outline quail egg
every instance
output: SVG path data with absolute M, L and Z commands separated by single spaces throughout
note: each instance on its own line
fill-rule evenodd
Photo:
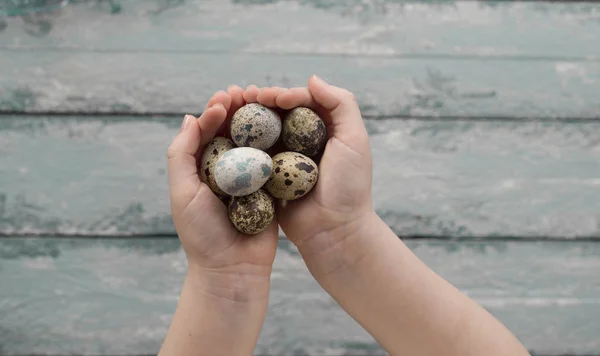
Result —
M 201 155 L 200 170 L 201 180 L 206 183 L 215 194 L 220 197 L 225 197 L 227 194 L 220 189 L 216 182 L 214 173 L 216 164 L 223 154 L 231 149 L 235 148 L 235 144 L 230 140 L 224 137 L 216 137 L 205 146 L 202 156 Z
M 231 120 L 230 127 L 230 133 L 233 140 L 239 147 L 250 147 L 262 150 L 267 150 L 276 143 L 281 133 L 282 125 L 280 117 L 274 110 L 257 103 L 251 103 L 242 107 L 235 112 Z
M 294 200 L 303 197 L 311 191 L 317 182 L 318 176 L 318 168 L 316 163 L 308 157 L 300 153 L 292 152 L 287 151 L 278 154 L 273 157 L 273 164 L 271 176 L 265 185 L 265 189 L 275 198 L 287 200 Z
M 274 200 L 268 193 L 261 189 L 249 195 L 238 197 L 233 197 L 228 204 L 228 210 L 230 219 L 238 231 L 247 234 L 256 234 L 264 230 L 271 222 L 275 215 Z
M 287 149 L 291 151 L 298 152 L 310 157 L 314 157 L 321 152 L 327 141 L 327 131 L 326 126 L 321 118 L 311 109 L 303 107 L 299 107 L 291 110 L 286 116 L 283 122 L 282 135 L 282 140 Z
M 268 154 L 258 149 L 247 147 L 238 147 L 225 152 L 217 162 L 214 174 L 216 183 L 221 190 L 227 194 L 233 196 L 242 196 L 250 194 L 261 188 L 270 177 L 272 170 L 272 160 Z

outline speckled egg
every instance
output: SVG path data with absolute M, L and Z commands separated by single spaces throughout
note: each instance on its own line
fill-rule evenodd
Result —
M 290 111 L 286 116 L 283 122 L 282 135 L 282 139 L 285 146 L 292 151 L 301 153 L 310 157 L 318 155 L 326 144 L 327 140 L 327 133 L 326 126 L 321 118 L 311 109 L 303 107 L 298 107 Z
M 225 152 L 217 162 L 214 175 L 216 183 L 221 190 L 227 194 L 233 196 L 242 196 L 250 194 L 261 188 L 270 177 L 272 170 L 272 160 L 268 154 L 258 149 L 247 147 L 238 147 Z
M 233 197 L 228 205 L 228 210 L 230 219 L 238 231 L 247 234 L 256 234 L 264 230 L 271 222 L 275 215 L 274 199 L 268 193 L 263 190 L 259 190 L 251 194 L 240 197 Z
M 235 112 L 231 120 L 230 127 L 231 137 L 236 144 L 241 147 L 250 147 L 262 150 L 266 150 L 275 144 L 281 134 L 282 126 L 281 120 L 278 114 L 271 109 L 260 104 L 255 103 L 251 103 L 242 107 Z
M 265 185 L 265 189 L 274 197 L 279 199 L 290 200 L 301 198 L 310 192 L 317 182 L 318 176 L 318 168 L 316 163 L 308 157 L 302 154 L 294 152 L 283 152 L 273 157 L 273 168 L 270 179 Z
M 202 156 L 201 155 L 200 170 L 201 180 L 208 185 L 215 194 L 220 197 L 225 197 L 227 194 L 220 189 L 216 182 L 214 173 L 216 164 L 223 154 L 231 149 L 235 148 L 235 144 L 230 140 L 224 137 L 216 137 L 205 146 Z

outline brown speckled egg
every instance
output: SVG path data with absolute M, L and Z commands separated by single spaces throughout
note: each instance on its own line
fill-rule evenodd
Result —
M 276 143 L 281 133 L 282 125 L 280 117 L 274 110 L 257 103 L 251 103 L 242 107 L 235 112 L 231 120 L 230 127 L 231 136 L 234 142 L 240 147 L 250 147 L 262 150 L 267 150 Z
M 269 194 L 262 190 L 259 190 L 249 195 L 240 197 L 233 197 L 228 205 L 228 210 L 230 219 L 238 231 L 247 234 L 256 234 L 264 230 L 271 222 L 275 215 L 274 199 Z
M 272 196 L 279 199 L 290 200 L 301 198 L 310 192 L 317 182 L 318 176 L 318 168 L 316 163 L 308 157 L 302 154 L 294 152 L 283 152 L 273 157 L 273 166 L 271 175 L 264 187 Z
M 201 155 L 200 170 L 201 180 L 208 185 L 215 194 L 220 197 L 224 197 L 228 195 L 221 189 L 220 189 L 216 183 L 214 173 L 216 164 L 223 154 L 231 149 L 235 148 L 235 144 L 230 140 L 224 137 L 216 137 L 205 146 L 202 156 Z
M 298 107 L 290 111 L 286 116 L 283 122 L 282 137 L 283 142 L 287 148 L 292 151 L 301 153 L 310 157 L 313 157 L 319 154 L 327 142 L 327 133 L 326 126 L 320 117 L 313 110 L 303 107 Z

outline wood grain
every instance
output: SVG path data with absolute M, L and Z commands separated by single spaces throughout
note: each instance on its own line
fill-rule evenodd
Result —
M 50 238 L 28 239 L 0 239 L 0 348 L 3 354 L 112 354 L 127 355 L 156 354 L 173 313 L 186 267 L 185 257 L 176 239 L 54 239 Z M 430 241 L 408 241 L 409 247 L 435 270 L 500 318 L 528 348 L 539 354 L 591 354 L 600 350 L 597 331 L 600 327 L 600 284 L 596 272 L 600 267 L 598 243 L 526 242 L 448 242 Z M 274 268 L 269 311 L 256 353 L 260 355 L 325 354 L 363 355 L 368 351 L 378 351 L 377 345 L 313 280 L 296 250 L 285 241 L 281 241 Z
M 600 49 L 595 45 L 600 36 L 600 5 L 591 2 L 539 3 L 504 1 L 427 1 L 385 0 L 370 1 L 354 0 L 339 1 L 325 0 L 238 0 L 225 2 L 218 0 L 128 0 L 124 1 L 90 0 L 71 0 L 69 5 L 56 11 L 41 12 L 34 16 L 4 18 L 6 25 L 0 35 L 0 48 L 13 50 L 34 49 L 57 49 L 83 51 L 222 52 L 293 53 L 370 56 L 403 56 L 420 55 L 461 57 L 542 58 L 596 60 L 600 59 Z
M 600 102 L 596 94 L 600 89 L 600 63 L 577 63 L 521 61 L 434 59 L 375 59 L 299 56 L 290 61 L 269 55 L 175 54 L 152 53 L 146 54 L 42 52 L 20 52 L 0 57 L 0 67 L 5 68 L 0 81 L 0 108 L 11 111 L 94 112 L 174 113 L 200 112 L 214 91 L 226 89 L 229 84 L 269 86 L 305 86 L 310 75 L 317 73 L 332 83 L 355 92 L 365 115 L 419 116 L 575 118 L 597 118 L 600 111 Z
M 373 200 L 377 211 L 400 236 L 434 236 L 451 238 L 599 239 L 600 183 L 600 123 L 451 121 L 443 120 L 399 120 L 367 121 L 374 158 Z M 182 117 L 142 118 L 136 117 L 77 117 L 5 116 L 0 121 L 0 229 L 1 234 L 118 235 L 174 234 L 170 215 L 166 167 L 166 149 L 177 132 Z
M 0 36 L 0 69 L 0 110 L 17 112 L 88 112 L 179 113 L 199 111 L 213 92 L 230 84 L 304 86 L 309 75 L 318 73 L 333 83 L 355 91 L 366 115 L 550 118 L 599 118 L 600 102 L 595 93 L 600 90 L 599 22 L 600 4 L 550 4 L 503 2 L 452 2 L 445 5 L 388 1 L 375 2 L 287 1 L 237 1 L 233 2 L 205 1 L 169 2 L 154 0 L 124 2 L 117 13 L 110 14 L 107 1 L 70 5 L 57 12 L 38 16 L 52 25 L 44 35 L 32 35 L 31 23 L 17 17 L 7 19 L 7 26 Z
M 367 122 L 374 158 L 373 199 L 378 212 L 400 237 L 440 237 L 406 242 L 431 267 L 497 316 L 537 355 L 599 355 L 600 287 L 599 270 L 600 207 L 600 3 L 471 1 L 424 2 L 405 1 L 253 0 L 180 0 L 72 1 L 64 8 L 19 15 L 0 3 L 0 235 L 14 237 L 0 239 L 0 355 L 54 354 L 121 355 L 156 354 L 173 313 L 186 265 L 169 213 L 165 151 L 184 113 L 199 113 L 212 93 L 231 84 L 302 86 L 313 72 L 356 93 Z M 379 347 L 312 279 L 295 249 L 282 236 L 274 269 L 270 307 L 256 355 L 350 355 L 381 354 Z

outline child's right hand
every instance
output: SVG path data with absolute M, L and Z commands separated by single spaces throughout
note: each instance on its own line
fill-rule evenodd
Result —
M 308 88 L 299 88 L 285 89 L 276 87 L 259 89 L 254 86 L 248 87 L 244 94 L 245 102 L 258 102 L 266 106 L 287 109 L 302 106 L 315 110 L 324 121 L 328 130 L 328 141 L 319 165 L 319 178 L 316 186 L 311 193 L 301 199 L 280 204 L 277 212 L 279 224 L 287 236 L 298 248 L 312 273 L 316 276 L 324 276 L 354 264 L 362 258 L 365 252 L 360 247 L 356 240 L 366 235 L 357 233 L 366 230 L 378 219 L 374 212 L 371 201 L 372 161 L 367 132 L 358 106 L 353 94 L 346 90 L 328 84 L 314 75 L 308 82 Z

